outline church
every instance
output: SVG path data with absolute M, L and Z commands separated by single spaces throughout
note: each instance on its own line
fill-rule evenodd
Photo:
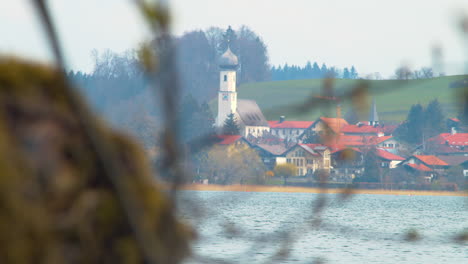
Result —
M 220 86 L 218 94 L 218 114 L 216 120 L 216 126 L 221 130 L 229 114 L 234 113 L 235 118 L 240 130 L 240 134 L 245 137 L 251 135 L 257 137 L 261 137 L 265 132 L 269 132 L 270 128 L 268 123 L 257 103 L 253 100 L 237 99 L 236 82 L 236 73 L 239 66 L 238 58 L 231 50 L 229 46 L 225 53 L 221 55 L 218 62 L 220 70 Z

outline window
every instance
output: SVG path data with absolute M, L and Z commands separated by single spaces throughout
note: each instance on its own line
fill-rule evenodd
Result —
M 289 157 L 286 162 L 289 163 L 291 163 L 291 159 Z
M 228 81 L 227 80 L 227 75 L 224 75 L 224 82 Z
M 303 165 L 303 159 L 300 159 L 299 161 L 300 163 L 301 168 Z
M 307 164 L 313 164 L 313 160 L 312 159 L 308 159 L 307 162 Z

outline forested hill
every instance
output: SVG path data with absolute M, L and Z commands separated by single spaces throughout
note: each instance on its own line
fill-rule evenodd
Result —
M 456 107 L 457 97 L 461 91 L 461 87 L 455 82 L 468 78 L 468 76 L 448 76 L 428 79 L 406 80 L 366 80 L 369 86 L 369 92 L 375 98 L 379 115 L 382 120 L 393 121 L 400 121 L 404 120 L 411 106 L 418 103 L 425 104 L 432 100 L 437 98 L 440 102 L 447 116 L 456 116 L 457 112 Z M 313 95 L 320 95 L 323 87 L 324 81 L 320 79 L 311 79 L 307 80 L 299 80 L 264 82 L 250 83 L 242 85 L 238 88 L 239 98 L 250 99 L 256 100 L 263 111 L 268 120 L 274 120 L 278 119 L 280 115 L 285 115 L 288 120 L 313 120 L 323 114 L 328 114 L 322 109 L 312 109 L 305 112 L 295 112 L 293 108 L 287 106 L 300 104 L 305 101 Z M 333 83 L 334 92 L 339 95 L 356 86 L 363 80 L 335 79 Z M 349 98 L 342 103 L 343 115 L 349 110 Z M 334 108 L 327 113 L 334 116 L 335 112 Z

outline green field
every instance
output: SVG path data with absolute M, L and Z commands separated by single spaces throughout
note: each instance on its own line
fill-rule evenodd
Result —
M 456 116 L 457 100 L 461 89 L 448 88 L 451 82 L 468 77 L 466 76 L 448 76 L 429 79 L 411 80 L 407 81 L 401 80 L 373 80 L 365 81 L 368 88 L 365 99 L 358 104 L 362 106 L 361 118 L 367 120 L 368 107 L 371 98 L 375 98 L 380 119 L 387 121 L 399 121 L 404 120 L 412 104 L 420 103 L 425 105 L 436 97 L 441 103 L 447 116 Z M 303 103 L 314 95 L 321 95 L 324 80 L 316 79 L 298 80 L 250 83 L 238 87 L 238 99 L 251 99 L 257 102 L 268 120 L 276 120 L 281 115 L 285 115 L 287 120 L 314 120 L 321 115 L 335 116 L 336 111 L 334 107 L 327 110 L 314 106 L 306 111 L 296 111 L 293 106 Z M 364 81 L 354 80 L 334 79 L 333 84 L 333 89 L 336 94 L 346 94 Z M 348 97 L 342 102 L 343 114 L 349 109 L 350 101 Z M 217 102 L 212 102 L 214 107 Z

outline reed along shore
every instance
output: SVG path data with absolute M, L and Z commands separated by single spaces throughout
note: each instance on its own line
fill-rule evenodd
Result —
M 251 185 L 224 185 L 202 184 L 190 184 L 188 185 L 184 185 L 179 188 L 183 190 L 202 191 L 224 191 L 247 192 L 277 192 L 300 193 L 341 193 L 364 194 L 391 195 L 407 195 L 444 196 L 468 196 L 468 191 L 446 191 L 412 190 L 398 190 L 376 189 L 354 189 L 320 188 L 285 186 L 273 186 Z

